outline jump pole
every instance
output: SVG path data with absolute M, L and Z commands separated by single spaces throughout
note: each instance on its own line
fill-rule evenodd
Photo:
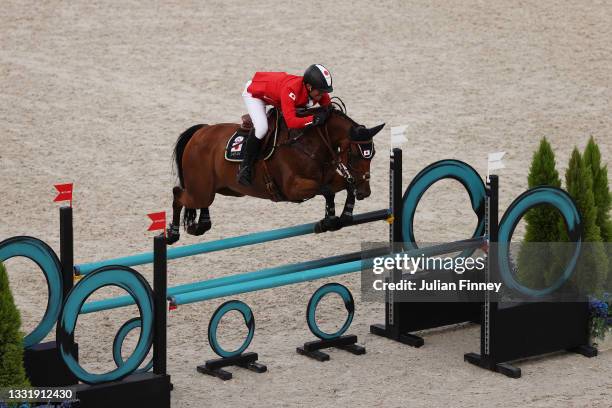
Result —
M 214 288 L 190 292 L 174 296 L 169 299 L 172 305 L 181 305 L 250 292 L 310 281 L 360 271 L 371 266 L 374 258 L 365 259 L 298 272 L 254 280 L 236 284 L 226 285 Z M 469 249 L 479 248 L 487 241 L 483 238 L 474 238 L 465 240 L 422 248 L 418 248 L 398 254 L 402 256 L 415 257 L 420 256 L 436 256 Z
M 299 236 L 304 235 L 317 233 L 317 222 L 267 231 L 263 231 L 230 238 L 228 238 L 167 249 L 167 260 L 174 259 L 218 251 L 251 245 Z M 148 252 L 124 257 L 89 263 L 75 265 L 75 273 L 79 275 L 85 275 L 103 266 L 113 265 L 134 266 L 153 263 L 153 252 Z M 352 226 L 382 220 L 387 220 L 390 216 L 388 208 L 355 215 L 354 214 L 352 222 L 344 226 Z
M 168 296 L 173 296 L 194 291 L 209 289 L 229 285 L 242 283 L 265 278 L 333 265 L 359 260 L 371 256 L 381 255 L 389 252 L 386 247 L 378 250 L 361 251 L 293 264 L 285 265 L 276 267 L 261 269 L 256 271 L 238 274 L 170 287 L 167 291 Z M 134 299 L 130 296 L 119 297 L 89 302 L 84 304 L 80 313 L 84 314 L 126 306 L 134 304 Z

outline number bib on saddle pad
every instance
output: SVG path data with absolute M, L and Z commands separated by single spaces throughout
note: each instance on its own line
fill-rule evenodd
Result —
M 232 162 L 241 162 L 244 157 L 244 148 L 246 140 L 249 134 L 249 131 L 245 131 L 239 128 L 230 138 L 226 146 L 225 153 L 225 159 Z
M 232 162 L 242 162 L 244 157 L 244 146 L 249 133 L 248 129 L 239 128 L 228 140 L 225 150 L 225 160 Z M 264 160 L 270 159 L 275 149 L 278 134 L 279 122 L 278 124 L 279 116 L 277 110 L 273 108 L 269 115 L 268 122 L 270 131 L 264 137 L 262 149 Z

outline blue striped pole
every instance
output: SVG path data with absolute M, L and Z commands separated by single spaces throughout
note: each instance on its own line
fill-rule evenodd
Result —
M 180 294 L 170 298 L 172 305 L 181 305 L 249 292 L 261 290 L 335 276 L 360 271 L 372 265 L 374 259 L 360 260 L 334 265 L 259 279 L 246 282 L 232 284 Z M 397 255 L 410 257 L 429 256 L 435 256 L 459 251 L 467 249 L 476 249 L 486 242 L 485 236 L 476 238 L 422 248 L 417 248 L 402 253 L 389 255 L 393 257 Z
M 316 230 L 318 222 L 301 225 L 243 235 L 241 236 L 206 242 L 168 249 L 167 254 L 167 259 L 174 259 L 206 253 L 262 243 L 309 234 L 318 232 Z M 149 264 L 153 262 L 153 252 L 139 254 L 91 263 L 80 264 L 75 266 L 75 272 L 81 275 L 85 275 L 103 266 L 113 265 L 132 266 L 145 264 Z M 352 222 L 345 226 L 356 225 L 381 220 L 386 220 L 389 216 L 389 211 L 385 209 L 361 214 L 355 215 Z

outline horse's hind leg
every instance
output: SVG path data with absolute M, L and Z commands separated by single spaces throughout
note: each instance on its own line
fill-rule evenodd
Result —
M 180 237 L 180 222 L 181 212 L 184 206 L 181 197 L 183 190 L 180 186 L 175 186 L 173 189 L 173 214 L 172 221 L 169 225 L 167 229 L 167 244 L 170 245 L 178 241 Z
M 191 223 L 187 228 L 187 232 L 192 235 L 196 235 L 196 236 L 204 234 L 206 231 L 210 230 L 212 225 L 210 217 L 210 213 L 208 208 L 200 208 L 200 215 L 197 224 Z

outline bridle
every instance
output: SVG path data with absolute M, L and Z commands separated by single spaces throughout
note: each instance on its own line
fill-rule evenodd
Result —
M 330 140 L 326 121 L 324 125 L 316 128 L 318 134 L 330 153 L 332 159 L 331 163 L 335 168 L 336 172 L 343 177 L 347 185 L 347 189 L 355 196 L 357 192 L 357 181 L 369 182 L 370 178 L 370 171 L 361 171 L 353 166 L 353 158 L 358 157 L 358 160 L 371 160 L 374 156 L 375 152 L 372 139 L 361 141 L 352 140 L 349 135 L 349 143 L 348 148 L 344 149 L 340 148 L 334 149 Z M 365 158 L 361 152 L 360 145 L 365 145 L 372 144 L 372 151 L 369 157 Z M 356 145 L 359 152 L 358 154 L 353 153 Z
M 362 181 L 366 182 L 370 180 L 370 171 L 363 172 L 354 167 L 354 159 L 361 160 L 370 160 L 374 157 L 375 151 L 372 138 L 365 140 L 353 140 L 350 134 L 348 148 L 344 149 L 340 147 L 334 148 L 330 138 L 326 121 L 322 126 L 315 127 L 317 133 L 330 154 L 332 160 L 322 163 L 323 169 L 323 174 L 325 174 L 325 168 L 329 166 L 333 166 L 338 174 L 342 176 L 347 185 L 347 189 L 351 194 L 356 195 L 357 191 L 357 182 Z M 275 146 L 291 146 L 304 154 L 311 160 L 317 160 L 317 156 L 296 142 L 304 134 L 300 132 L 299 136 L 289 138 L 286 142 L 281 142 Z M 335 112 L 351 122 L 354 128 L 363 127 L 352 120 L 346 113 L 346 107 L 343 101 L 338 97 L 331 97 L 331 104 Z M 370 154 L 366 157 L 360 145 L 368 145 L 373 145 Z M 354 152 L 358 149 L 358 153 Z

